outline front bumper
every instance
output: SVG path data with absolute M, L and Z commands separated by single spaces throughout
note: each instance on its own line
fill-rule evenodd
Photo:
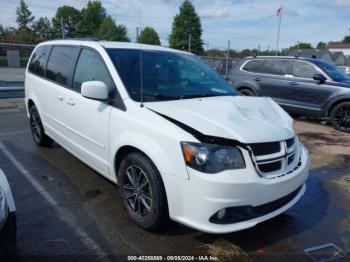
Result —
M 213 233 L 226 233 L 233 232 L 249 228 L 278 215 L 284 212 L 296 203 L 302 196 L 306 189 L 305 182 L 309 173 L 309 160 L 307 148 L 301 147 L 301 163 L 298 169 L 289 174 L 273 179 L 261 178 L 257 173 L 251 161 L 246 161 L 246 168 L 241 170 L 227 171 L 217 174 L 204 174 L 189 168 L 190 180 L 184 180 L 171 176 L 172 189 L 167 190 L 170 211 L 170 217 L 174 220 L 193 228 L 204 232 Z M 277 201 L 291 194 L 293 191 L 294 193 L 284 205 L 274 206 L 277 208 L 264 213 L 260 216 L 255 216 L 250 219 L 234 223 L 226 223 L 222 224 L 210 222 L 210 218 L 220 210 L 224 208 L 247 206 L 252 207 L 257 207 L 264 206 Z M 247 152 L 243 152 L 245 160 L 250 158 Z
M 16 247 L 17 239 L 16 235 L 17 230 L 16 221 L 16 212 L 12 212 L 8 214 L 8 217 L 6 223 L 2 229 L 0 231 L 0 256 L 9 255 L 7 256 L 12 256 L 16 255 Z

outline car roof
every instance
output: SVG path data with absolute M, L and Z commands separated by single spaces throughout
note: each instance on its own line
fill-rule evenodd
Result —
M 296 60 L 301 60 L 313 62 L 317 61 L 321 61 L 325 62 L 325 61 L 315 58 L 310 58 L 294 56 L 252 56 L 248 57 L 245 57 L 246 60 L 251 60 L 258 59 L 256 60 L 262 59 L 260 60 L 267 59 L 279 59 Z
M 136 43 L 127 42 L 105 41 L 94 40 L 88 39 L 90 40 L 80 39 L 60 39 L 58 40 L 53 40 L 40 43 L 38 46 L 49 45 L 71 45 L 78 46 L 101 47 L 106 48 L 129 49 L 136 49 L 147 50 L 164 51 L 181 53 L 188 54 L 192 54 L 190 53 L 179 50 L 173 49 L 166 47 L 161 46 L 151 45 Z

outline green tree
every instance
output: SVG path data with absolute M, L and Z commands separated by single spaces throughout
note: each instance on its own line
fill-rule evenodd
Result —
M 117 25 L 114 20 L 111 16 L 107 16 L 104 20 L 100 28 L 99 33 L 99 38 L 106 40 L 112 41 L 116 41 L 129 42 L 129 39 L 127 35 L 127 30 L 125 26 L 123 25 Z
M 302 42 L 300 43 L 299 43 L 295 45 L 290 47 L 289 50 L 296 49 L 311 49 L 313 48 L 311 44 L 310 43 Z
M 316 48 L 319 49 L 325 49 L 327 45 L 325 42 L 320 41 L 317 45 Z
M 81 20 L 80 11 L 70 6 L 62 6 L 57 9 L 55 16 L 52 19 L 52 28 L 53 34 L 54 36 L 59 38 L 62 36 L 61 19 L 62 19 L 63 28 L 63 32 L 66 38 L 67 37 L 72 37 L 77 35 L 77 27 Z
M 345 36 L 341 42 L 342 43 L 350 43 L 350 35 L 346 36 Z
M 137 42 L 145 44 L 156 45 L 161 45 L 159 37 L 156 31 L 151 27 L 146 27 L 141 31 L 139 39 L 137 39 Z
M 52 36 L 52 29 L 51 24 L 48 18 L 46 17 L 40 17 L 38 20 L 33 23 L 32 28 L 33 33 L 42 40 L 46 40 L 51 38 Z
M 32 22 L 34 19 L 34 17 L 28 7 L 24 1 L 25 0 L 21 0 L 19 5 L 16 10 L 16 12 L 17 16 L 16 21 L 18 25 L 18 29 L 21 30 L 29 30 L 29 27 Z
M 106 17 L 106 11 L 104 7 L 102 5 L 100 1 L 89 1 L 86 7 L 81 10 L 81 15 L 82 19 L 80 24 L 78 28 L 79 34 L 86 36 L 94 37 L 98 37 L 100 32 L 100 28 Z
M 174 18 L 172 26 L 172 31 L 169 38 L 169 43 L 170 47 L 182 50 L 189 50 L 189 42 L 191 42 L 190 46 L 191 52 L 198 54 L 202 54 L 204 50 L 203 49 L 203 42 L 201 38 L 202 31 L 200 19 L 196 12 L 194 7 L 189 0 L 185 0 L 181 6 L 178 14 Z
M 3 26 L 4 25 L 0 24 L 0 40 L 3 40 L 4 38 L 5 31 Z

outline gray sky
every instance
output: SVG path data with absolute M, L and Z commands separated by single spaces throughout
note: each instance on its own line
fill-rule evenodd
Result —
M 256 48 L 260 44 L 262 49 L 266 49 L 269 44 L 270 48 L 275 48 L 278 22 L 276 11 L 283 4 L 283 13 L 280 43 L 280 47 L 288 47 L 299 41 L 311 42 L 314 46 L 320 41 L 341 40 L 346 34 L 350 34 L 349 30 L 350 24 L 350 0 L 254 0 L 191 0 L 201 17 L 203 32 L 202 37 L 205 43 L 209 42 L 209 47 L 225 48 L 229 39 L 232 48 L 240 50 L 246 48 Z M 134 41 L 136 33 L 136 28 L 139 24 L 139 10 L 141 7 L 142 26 L 153 26 L 159 34 L 163 45 L 167 45 L 167 38 L 171 30 L 172 20 L 183 0 L 101 0 L 107 11 L 117 22 L 127 25 L 129 37 Z M 57 7 L 64 5 L 71 5 L 80 10 L 89 1 L 85 0 L 63 0 L 59 1 L 39 0 L 26 0 L 27 4 L 35 17 L 46 16 L 50 18 L 55 14 Z M 15 20 L 16 16 L 15 10 L 20 0 L 0 0 L 0 5 L 2 12 L 0 19 L 0 24 L 7 26 L 16 26 Z

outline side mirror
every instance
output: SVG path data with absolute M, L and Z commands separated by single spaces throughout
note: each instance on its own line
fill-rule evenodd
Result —
M 322 74 L 315 74 L 313 77 L 314 80 L 319 81 L 320 84 L 325 82 L 327 78 Z
M 108 100 L 109 96 L 109 90 L 105 83 L 101 81 L 85 81 L 87 82 L 83 82 L 81 88 L 81 95 L 87 98 L 98 100 Z

